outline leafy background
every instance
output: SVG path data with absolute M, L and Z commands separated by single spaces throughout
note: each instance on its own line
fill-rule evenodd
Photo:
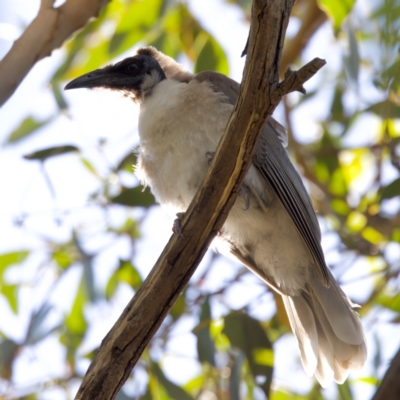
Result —
M 137 108 L 130 102 L 102 92 L 78 91 L 63 93 L 65 81 L 133 53 L 138 45 L 152 45 L 178 60 L 195 72 L 212 68 L 240 80 L 244 61 L 239 56 L 247 39 L 250 0 L 189 1 L 163 0 L 113 0 L 104 11 L 49 58 L 39 63 L 0 113 L 1 154 L 0 273 L 0 397 L 6 399 L 72 399 L 88 366 L 104 336 L 145 277 L 169 237 L 172 219 L 159 209 L 148 190 L 142 191 L 133 171 L 137 133 Z M 120 392 L 118 399 L 273 399 L 369 399 L 400 344 L 400 299 L 399 295 L 400 243 L 400 59 L 399 52 L 400 6 L 395 0 L 332 1 L 298 0 L 291 18 L 283 61 L 295 68 L 317 56 L 327 60 L 327 66 L 307 85 L 307 95 L 289 95 L 274 114 L 287 127 L 290 138 L 289 152 L 306 181 L 319 217 L 327 261 L 348 294 L 363 307 L 359 311 L 365 327 L 369 348 L 369 359 L 366 367 L 343 384 L 324 390 L 303 372 L 297 348 L 281 300 L 243 267 L 210 251 Z M 38 1 L 12 0 L 1 3 L 0 50 L 3 55 L 37 12 Z

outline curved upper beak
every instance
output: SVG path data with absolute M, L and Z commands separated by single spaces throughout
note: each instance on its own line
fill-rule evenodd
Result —
M 81 88 L 86 88 L 99 87 L 103 86 L 108 82 L 109 78 L 109 74 L 100 69 L 93 71 L 83 75 L 73 80 L 66 85 L 64 89 L 65 90 Z

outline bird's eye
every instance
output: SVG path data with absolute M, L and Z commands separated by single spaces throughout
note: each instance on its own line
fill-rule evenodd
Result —
M 137 72 L 139 68 L 138 64 L 136 63 L 131 63 L 133 64 L 129 64 L 127 67 L 128 72 Z

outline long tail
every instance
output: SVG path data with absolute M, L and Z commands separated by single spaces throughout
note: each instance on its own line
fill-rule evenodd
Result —
M 301 354 L 302 363 L 308 375 L 315 375 L 322 387 L 327 387 L 333 378 L 337 383 L 343 383 L 347 377 L 350 370 L 359 370 L 363 365 L 367 356 L 367 352 L 364 334 L 358 315 L 353 310 L 354 305 L 340 288 L 335 279 L 331 275 L 331 283 L 329 288 L 324 287 L 317 277 L 312 276 L 308 282 L 307 288 L 301 295 L 292 297 L 283 295 L 283 299 L 292 329 L 297 339 Z

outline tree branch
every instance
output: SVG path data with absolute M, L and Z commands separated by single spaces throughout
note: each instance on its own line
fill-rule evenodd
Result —
M 99 12 L 110 0 L 68 0 L 61 6 L 57 8 L 53 7 L 54 0 L 42 0 L 38 15 L 27 28 L 18 40 L 15 41 L 12 47 L 5 57 L 0 62 L 0 106 L 2 106 L 11 96 L 30 70 L 37 62 L 45 57 L 50 56 L 53 50 L 61 46 L 65 40 L 69 37 L 77 30 L 83 27 L 91 17 L 97 16 Z
M 249 47 L 240 94 L 216 153 L 202 186 L 198 191 L 181 223 L 183 237 L 173 235 L 154 267 L 119 319 L 103 341 L 99 350 L 88 370 L 75 399 L 114 399 L 146 347 L 174 303 L 185 287 L 214 237 L 222 227 L 235 200 L 241 184 L 251 163 L 257 138 L 267 118 L 279 102 L 282 96 L 302 85 L 317 69 L 307 69 L 307 73 L 295 74 L 296 80 L 294 85 L 292 78 L 279 84 L 278 71 L 285 33 L 294 0 L 254 0 L 252 14 Z
M 400 374 L 400 349 L 398 351 L 392 360 L 388 369 L 385 374 L 381 383 L 372 400 L 398 400 L 400 397 L 400 382 L 399 378 Z

